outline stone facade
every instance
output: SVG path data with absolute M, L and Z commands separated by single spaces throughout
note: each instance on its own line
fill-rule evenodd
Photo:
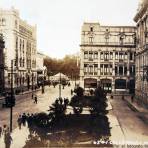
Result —
M 13 73 L 14 79 L 14 84 L 13 86 L 18 89 L 23 89 L 27 87 L 29 90 L 31 83 L 37 84 L 36 83 L 37 76 L 36 71 L 36 26 L 32 26 L 27 23 L 27 22 L 22 20 L 19 16 L 19 12 L 13 8 L 9 9 L 11 10 L 6 10 L 0 9 L 0 33 L 2 33 L 4 37 L 5 45 L 4 53 L 5 55 L 5 64 L 7 68 L 4 73 L 5 77 L 5 89 L 9 89 L 10 88 L 11 68 L 11 62 L 13 59 L 14 67 L 14 75 Z
M 80 59 L 81 57 L 80 64 L 80 76 L 81 86 L 87 88 L 96 87 L 97 85 L 101 85 L 107 92 L 111 92 L 128 91 L 133 92 L 134 90 L 134 86 L 135 78 L 134 80 L 135 70 L 135 63 L 136 31 L 136 27 L 130 26 L 102 26 L 101 27 L 99 23 L 84 23 L 82 27 L 81 36 L 81 50 Z
M 134 18 L 134 20 L 137 24 L 137 40 L 136 57 L 136 84 L 135 91 L 136 95 L 135 96 L 139 102 L 140 102 L 148 107 L 148 1 L 146 0 L 144 0 L 140 2 L 139 7 L 137 13 Z

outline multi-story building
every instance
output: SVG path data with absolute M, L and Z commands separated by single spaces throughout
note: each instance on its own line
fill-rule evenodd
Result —
M 135 51 L 136 43 L 135 45 L 136 39 L 136 27 L 130 26 L 102 26 L 101 27 L 99 23 L 84 23 L 82 27 L 81 36 L 81 50 L 80 59 L 81 57 L 80 66 L 80 78 L 81 86 L 86 88 L 97 87 L 97 85 L 101 85 L 103 88 L 109 92 L 125 91 L 129 91 L 129 87 L 131 92 L 135 91 L 134 90 L 135 81 L 134 77 L 135 73 Z
M 148 108 L 148 1 L 146 0 L 142 0 L 139 5 L 139 7 L 137 13 L 134 18 L 134 20 L 137 24 L 137 39 L 136 56 L 136 85 L 135 90 L 136 95 L 135 96 L 141 103 L 146 105 Z
M 0 33 L 2 33 L 4 37 L 5 45 L 4 53 L 5 55 L 5 64 L 7 68 L 4 72 L 5 80 L 5 88 L 8 89 L 10 88 L 11 68 L 11 63 L 13 60 L 14 66 L 13 64 L 14 70 L 13 74 L 14 80 L 14 87 L 19 89 L 21 88 L 22 89 L 27 87 L 29 90 L 31 83 L 36 83 L 36 76 L 37 78 L 36 69 L 36 26 L 32 26 L 27 23 L 27 22 L 22 20 L 19 16 L 19 12 L 13 8 L 9 9 L 11 10 L 6 10 L 0 9 Z
M 4 81 L 5 83 L 4 78 L 4 67 L 5 69 L 4 60 L 4 42 L 2 34 L 0 34 L 0 92 L 1 94 L 4 90 Z

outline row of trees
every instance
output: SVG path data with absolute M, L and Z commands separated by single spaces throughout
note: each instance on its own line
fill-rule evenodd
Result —
M 55 74 L 59 72 L 60 72 L 74 79 L 74 78 L 78 78 L 79 76 L 79 70 L 78 57 L 75 55 L 66 55 L 63 59 L 59 59 L 51 58 L 49 57 L 44 59 L 44 65 L 47 67 L 48 75 L 50 75 L 50 76 Z

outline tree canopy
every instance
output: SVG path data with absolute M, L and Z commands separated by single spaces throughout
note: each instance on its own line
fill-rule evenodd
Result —
M 73 79 L 78 78 L 79 76 L 79 64 L 76 62 L 78 62 L 77 59 L 78 57 L 75 55 L 66 55 L 63 59 L 59 59 L 51 58 L 49 57 L 44 59 L 44 65 L 47 67 L 48 75 L 53 75 L 59 72 L 60 72 L 68 76 Z

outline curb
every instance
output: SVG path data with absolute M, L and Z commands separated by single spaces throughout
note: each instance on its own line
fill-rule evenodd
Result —
M 130 108 L 132 111 L 136 112 L 140 112 L 137 108 L 128 101 L 126 100 L 128 99 L 124 99 L 124 100 Z

